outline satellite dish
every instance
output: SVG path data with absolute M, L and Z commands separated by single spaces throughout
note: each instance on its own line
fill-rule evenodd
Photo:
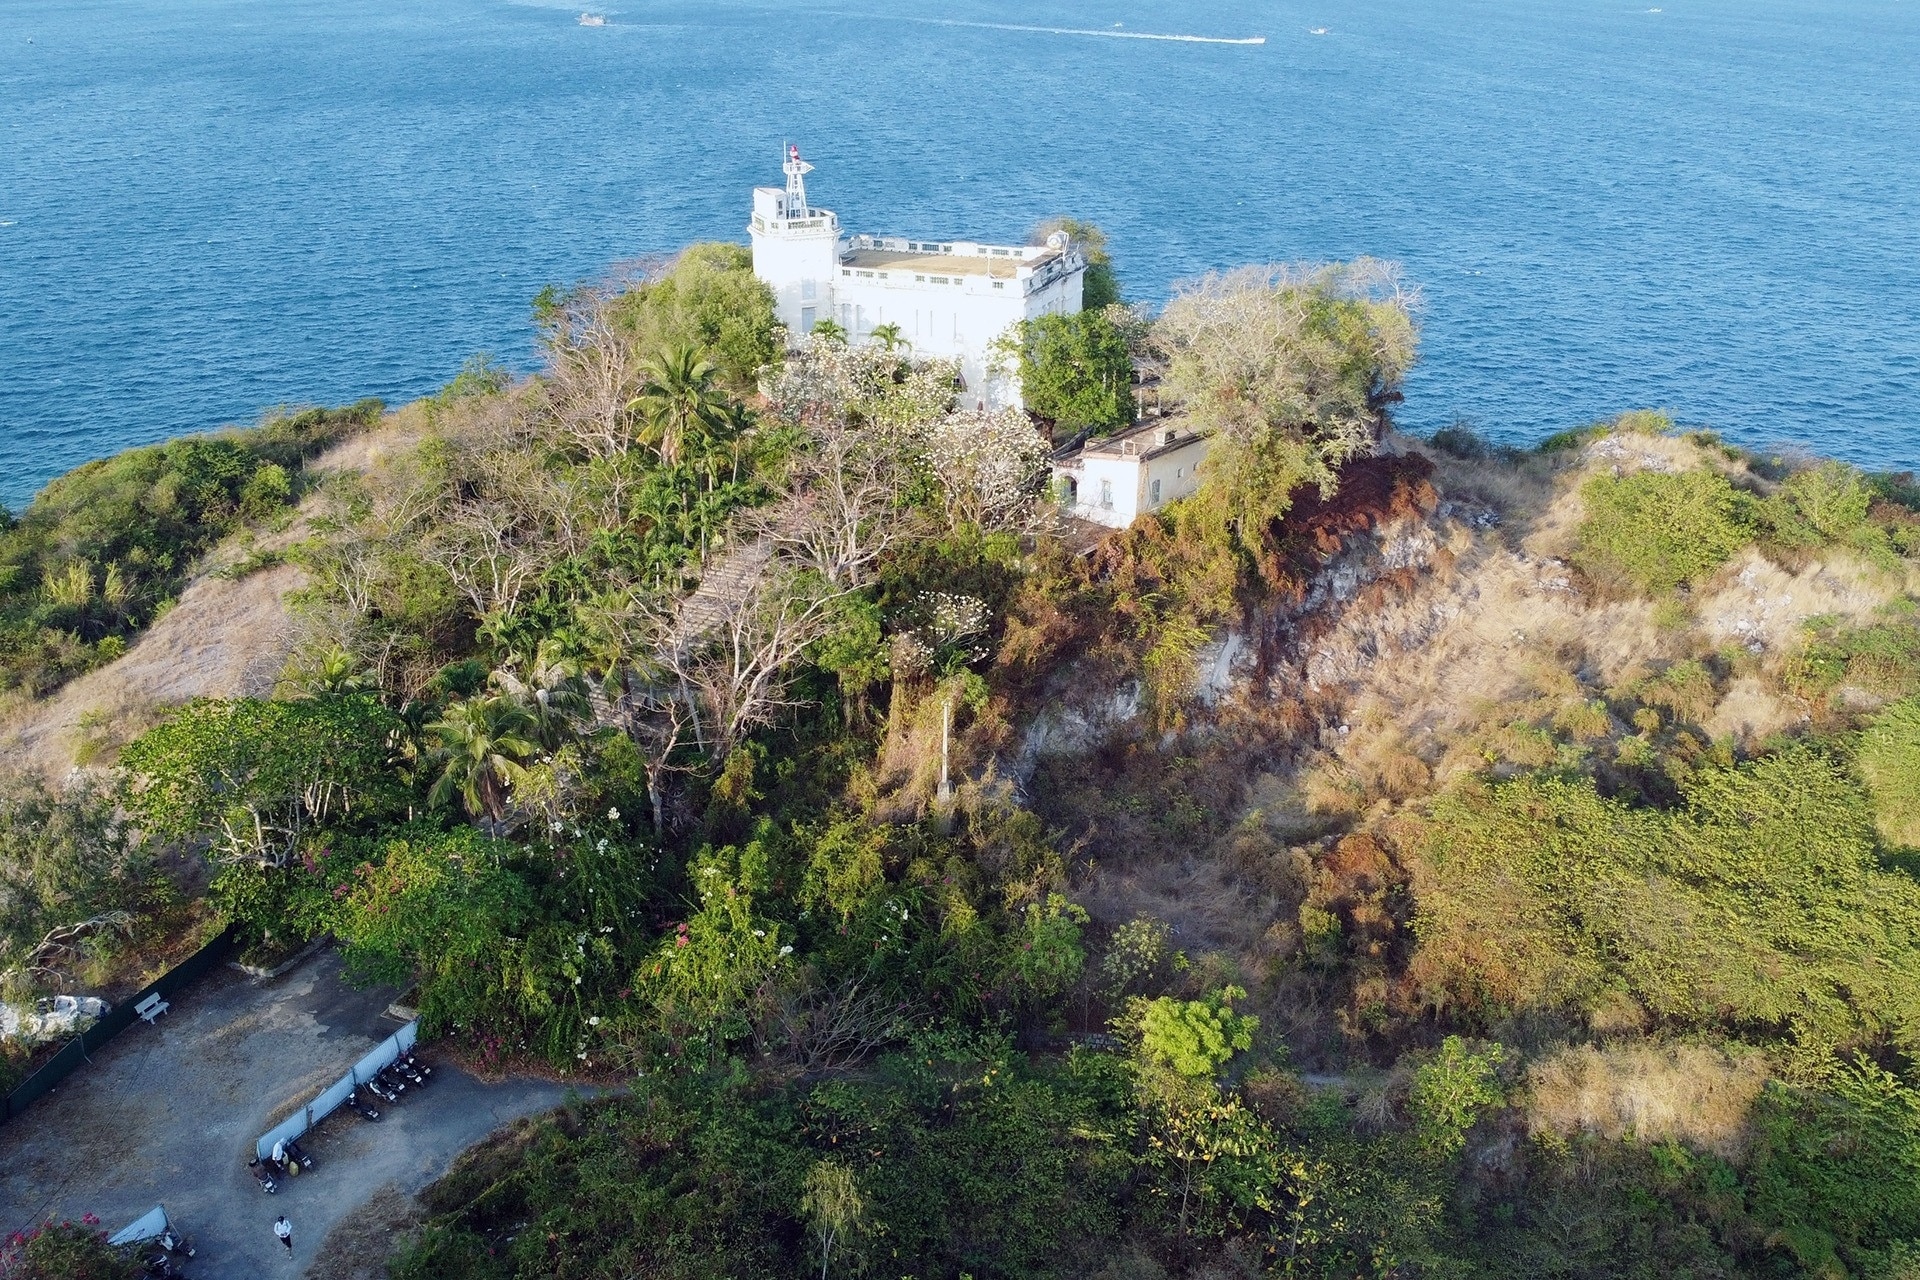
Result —
M 1059 251 L 1065 250 L 1069 242 L 1069 237 L 1065 231 L 1056 230 L 1047 237 L 1046 243 L 1049 248 Z

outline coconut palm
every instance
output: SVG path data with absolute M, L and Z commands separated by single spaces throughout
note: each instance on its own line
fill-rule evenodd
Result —
M 904 339 L 900 326 L 896 323 L 889 322 L 874 327 L 870 332 L 870 339 L 882 345 L 885 350 L 892 351 L 898 346 L 911 346 L 911 343 Z
M 676 466 L 688 436 L 712 428 L 725 411 L 726 399 L 715 385 L 716 369 L 692 344 L 680 344 L 657 354 L 646 362 L 647 381 L 628 409 L 641 413 L 646 423 L 648 441 L 656 447 L 664 464 Z
M 552 637 L 542 639 L 524 676 L 504 668 L 494 673 L 493 681 L 526 710 L 531 719 L 530 734 L 544 749 L 553 750 L 575 734 L 580 723 L 592 714 L 579 663 L 564 656 Z
M 362 665 L 358 658 L 336 643 L 326 650 L 312 656 L 285 679 L 285 684 L 300 695 L 311 698 L 343 697 L 361 693 L 378 692 L 380 686 L 377 678 Z
M 847 330 L 833 320 L 824 318 L 816 321 L 811 331 L 812 335 L 824 341 L 844 344 L 847 340 Z
M 520 702 L 508 695 L 470 698 L 450 705 L 442 717 L 427 727 L 440 744 L 431 757 L 442 769 L 428 797 L 432 805 L 446 804 L 457 792 L 470 816 L 483 817 L 496 827 L 504 822 L 511 787 L 527 778 L 525 763 L 540 751 L 534 737 L 538 727 L 532 714 Z

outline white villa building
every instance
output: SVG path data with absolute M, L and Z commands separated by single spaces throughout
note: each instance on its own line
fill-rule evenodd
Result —
M 1173 501 L 1193 494 L 1199 486 L 1198 467 L 1207 454 L 1209 439 L 1176 420 L 1161 420 L 1138 426 L 1055 457 L 1053 464 L 1054 485 L 1065 514 L 1117 529 L 1128 527 L 1139 513 L 1156 510 Z
M 992 371 L 990 346 L 1017 322 L 1049 313 L 1070 314 L 1081 311 L 1085 261 L 1063 233 L 1055 233 L 1044 246 L 1002 246 L 962 240 L 937 241 L 858 235 L 843 240 L 835 213 L 809 205 L 803 177 L 813 168 L 790 146 L 784 165 L 787 186 L 755 188 L 750 231 L 755 274 L 775 292 L 777 318 L 795 338 L 811 332 L 818 321 L 834 319 L 854 342 L 866 339 L 876 327 L 893 324 L 915 353 L 959 360 L 967 400 L 989 407 L 1020 405 L 1017 375 Z

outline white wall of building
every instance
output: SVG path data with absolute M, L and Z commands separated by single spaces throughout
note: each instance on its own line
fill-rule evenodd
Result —
M 776 317 L 793 335 L 809 333 L 815 320 L 835 318 L 833 295 L 840 245 L 838 219 L 831 211 L 812 209 L 794 212 L 806 215 L 789 218 L 786 211 L 787 192 L 780 188 L 755 188 L 754 211 L 749 227 L 755 274 L 775 293 Z
M 795 339 L 811 331 L 816 322 L 832 318 L 854 342 L 866 339 L 879 325 L 894 324 L 916 354 L 958 360 L 966 390 L 963 403 L 1019 406 L 1017 376 L 994 371 L 994 344 L 1020 321 L 1052 313 L 1073 314 L 1082 308 L 1085 263 L 1073 245 L 1002 246 L 966 241 L 936 242 L 865 236 L 843 239 L 834 213 L 806 204 L 794 170 L 808 171 L 795 152 L 789 162 L 790 186 L 756 188 L 750 225 L 755 274 L 774 291 L 777 317 Z
M 1067 504 L 1068 515 L 1115 528 L 1127 528 L 1140 513 L 1157 510 L 1198 490 L 1199 468 L 1207 453 L 1208 439 L 1189 434 L 1176 446 L 1155 445 L 1153 432 L 1141 427 L 1111 441 L 1096 442 L 1055 464 L 1056 484 L 1071 484 L 1072 494 Z M 1132 442 L 1136 452 L 1125 452 L 1126 442 Z

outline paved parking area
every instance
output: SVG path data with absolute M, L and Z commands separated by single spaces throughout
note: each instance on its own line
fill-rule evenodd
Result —
M 399 1024 L 384 1016 L 391 989 L 356 990 L 342 981 L 340 958 L 329 948 L 280 977 L 261 983 L 224 968 L 178 998 L 155 1027 L 134 1024 L 51 1094 L 0 1130 L 0 1234 L 52 1217 L 77 1219 L 89 1210 L 114 1229 L 161 1202 L 200 1250 L 188 1273 L 197 1280 L 253 1280 L 260 1276 L 333 1275 L 362 1268 L 374 1258 L 316 1259 L 316 1250 L 331 1233 L 338 1242 L 366 1235 L 350 1229 L 357 1217 L 392 1216 L 395 1204 L 439 1176 L 458 1153 L 508 1121 L 559 1105 L 565 1088 L 545 1081 L 515 1080 L 489 1086 L 442 1064 L 428 1088 L 410 1092 L 373 1124 L 344 1109 L 326 1121 L 307 1143 L 317 1166 L 265 1196 L 244 1166 L 258 1135 L 330 1082 Z M 270 1229 L 280 1212 L 295 1226 L 296 1265 L 290 1266 Z

